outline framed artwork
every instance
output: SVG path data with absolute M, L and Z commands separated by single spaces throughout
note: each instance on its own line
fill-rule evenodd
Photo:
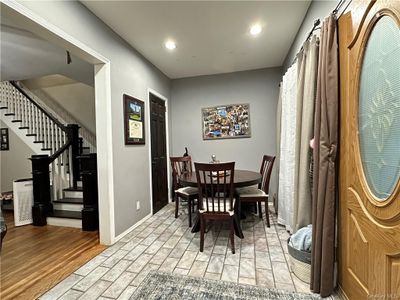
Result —
M 206 140 L 251 137 L 250 116 L 249 104 L 234 104 L 230 105 L 223 105 L 205 108 L 202 109 L 202 121 L 203 139 Z
M 0 128 L 0 150 L 3 151 L 9 150 L 9 135 L 8 128 Z
M 125 145 L 130 145 L 145 144 L 145 119 L 144 102 L 128 95 L 124 94 L 123 96 L 124 106 L 124 119 L 125 141 Z

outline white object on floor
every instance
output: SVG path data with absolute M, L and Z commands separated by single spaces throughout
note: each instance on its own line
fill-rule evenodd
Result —
M 32 214 L 33 198 L 33 183 L 32 179 L 24 179 L 22 180 L 18 180 L 13 182 L 14 202 L 14 220 L 15 226 L 20 226 L 34 223 L 33 222 Z

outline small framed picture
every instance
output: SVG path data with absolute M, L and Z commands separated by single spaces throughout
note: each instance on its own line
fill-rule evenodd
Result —
M 1 151 L 5 151 L 9 150 L 9 135 L 8 128 L 0 128 L 0 149 Z
M 130 145 L 145 144 L 145 127 L 144 118 L 145 114 L 144 109 L 144 102 L 128 95 L 124 94 L 123 96 L 124 106 L 124 119 L 125 141 L 125 145 Z

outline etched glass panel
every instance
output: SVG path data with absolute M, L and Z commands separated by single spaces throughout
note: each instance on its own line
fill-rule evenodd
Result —
M 361 72 L 359 108 L 359 133 L 361 157 L 364 173 L 370 189 L 375 196 L 382 201 L 388 198 L 394 191 L 400 176 L 400 29 L 395 20 L 388 16 L 384 16 L 374 25 L 365 49 Z
M 361 157 L 364 173 L 370 189 L 375 196 L 382 201 L 388 198 L 394 191 L 400 176 L 400 29 L 395 20 L 388 16 L 383 16 L 374 26 L 366 46 L 361 72 L 359 108 L 359 137 Z

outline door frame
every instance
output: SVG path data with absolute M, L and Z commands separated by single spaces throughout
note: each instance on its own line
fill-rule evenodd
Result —
M 168 106 L 169 102 L 168 98 L 164 96 L 152 88 L 148 88 L 148 94 L 147 92 L 148 100 L 148 107 L 146 115 L 147 120 L 147 124 L 149 135 L 149 149 L 148 153 L 149 157 L 149 174 L 150 172 L 149 181 L 150 208 L 151 210 L 150 214 L 153 215 L 153 202 L 152 179 L 152 167 L 151 140 L 151 116 L 150 111 L 151 107 L 150 94 L 152 94 L 165 102 L 165 106 L 166 110 L 165 113 L 166 127 L 166 143 L 167 169 L 167 173 L 168 203 L 172 203 L 172 199 L 171 195 L 172 193 L 171 188 L 171 167 L 169 162 L 170 152 L 169 124 L 169 108 Z
M 23 22 L 32 22 L 35 26 L 30 27 L 33 33 L 54 44 L 69 50 L 73 54 L 92 64 L 94 68 L 95 94 L 96 132 L 105 132 L 106 134 L 96 136 L 97 161 L 98 165 L 99 229 L 100 244 L 111 245 L 117 240 L 115 233 L 114 196 L 114 187 L 113 150 L 112 146 L 113 144 L 111 106 L 112 101 L 111 94 L 111 73 L 110 60 L 56 26 L 30 10 L 22 4 L 14 0 L 2 0 L 2 5 L 6 6 L 16 13 L 18 18 L 22 18 Z

